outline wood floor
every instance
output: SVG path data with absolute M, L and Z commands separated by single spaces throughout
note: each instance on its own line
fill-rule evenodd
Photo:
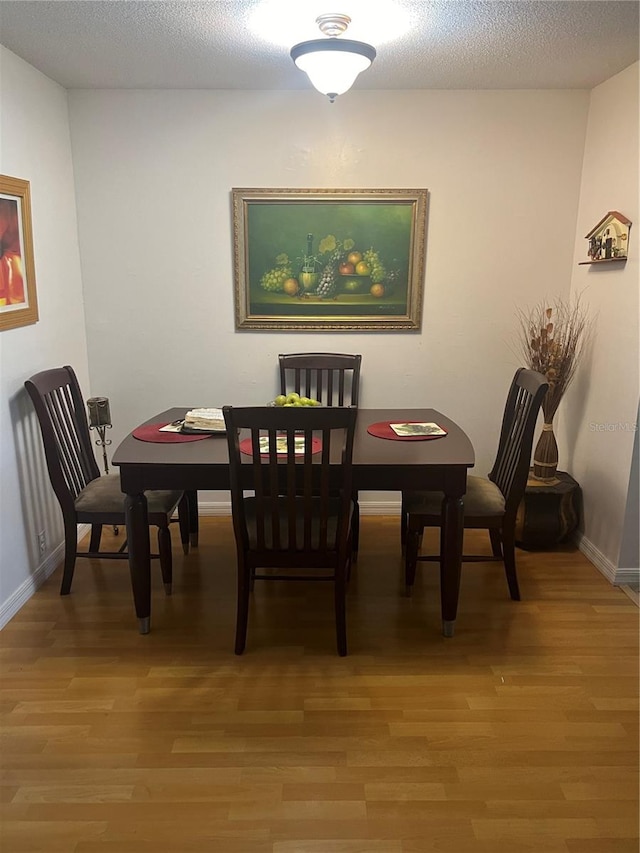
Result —
M 419 853 L 638 853 L 638 607 L 620 590 L 613 588 L 573 546 L 551 554 L 518 552 L 522 603 L 511 603 L 500 564 L 465 565 L 456 637 L 446 640 L 441 635 L 436 564 L 421 564 L 413 598 L 403 595 L 397 519 L 363 517 L 360 558 L 350 583 L 348 609 L 349 656 L 336 655 L 330 584 L 257 583 L 250 613 L 247 652 L 234 657 L 235 557 L 230 519 L 202 519 L 200 547 L 184 559 L 174 530 L 174 595 L 167 598 L 154 560 L 152 633 L 137 634 L 126 562 L 80 560 L 70 597 L 59 598 L 57 572 L 2 632 L 2 779 L 0 849 L 4 853 Z M 466 546 L 485 545 L 484 533 L 474 533 Z

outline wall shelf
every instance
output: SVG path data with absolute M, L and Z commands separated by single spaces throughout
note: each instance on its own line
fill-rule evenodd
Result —
M 627 258 L 625 257 L 618 258 L 607 258 L 599 259 L 583 262 L 579 262 L 579 265 L 593 265 L 626 262 Z

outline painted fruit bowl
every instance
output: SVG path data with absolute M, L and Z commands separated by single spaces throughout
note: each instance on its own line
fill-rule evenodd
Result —
M 353 274 L 355 275 L 341 275 L 341 291 L 347 293 L 358 293 L 367 292 L 372 284 L 369 276 L 363 276 Z

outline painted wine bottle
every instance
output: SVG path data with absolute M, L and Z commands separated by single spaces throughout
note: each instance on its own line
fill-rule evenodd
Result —
M 307 248 L 302 260 L 302 264 L 298 279 L 300 286 L 304 292 L 312 292 L 316 290 L 319 278 L 318 269 L 318 262 L 313 253 L 313 234 L 307 233 Z

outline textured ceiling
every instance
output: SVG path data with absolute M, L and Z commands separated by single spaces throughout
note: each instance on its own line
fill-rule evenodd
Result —
M 353 24 L 347 36 L 366 39 L 366 29 L 354 0 L 290 0 L 299 9 L 309 10 L 309 27 L 294 33 L 284 47 L 257 35 L 250 29 L 250 16 L 265 0 L 211 0 L 207 2 L 151 2 L 86 0 L 45 2 L 1 0 L 0 5 L 0 43 L 67 88 L 309 89 L 308 78 L 294 67 L 287 49 L 296 41 L 320 36 L 313 22 L 318 11 L 352 12 Z M 379 54 L 371 69 L 360 76 L 355 86 L 361 89 L 408 89 L 591 88 L 638 60 L 638 3 L 633 0 L 589 0 L 465 2 L 460 0 L 394 0 L 407 14 L 410 25 L 407 34 L 387 43 L 374 42 Z M 380 4 L 391 0 L 368 0 L 366 15 L 379 18 Z M 290 19 L 281 17 L 283 32 Z M 285 0 L 268 0 L 281 6 Z

